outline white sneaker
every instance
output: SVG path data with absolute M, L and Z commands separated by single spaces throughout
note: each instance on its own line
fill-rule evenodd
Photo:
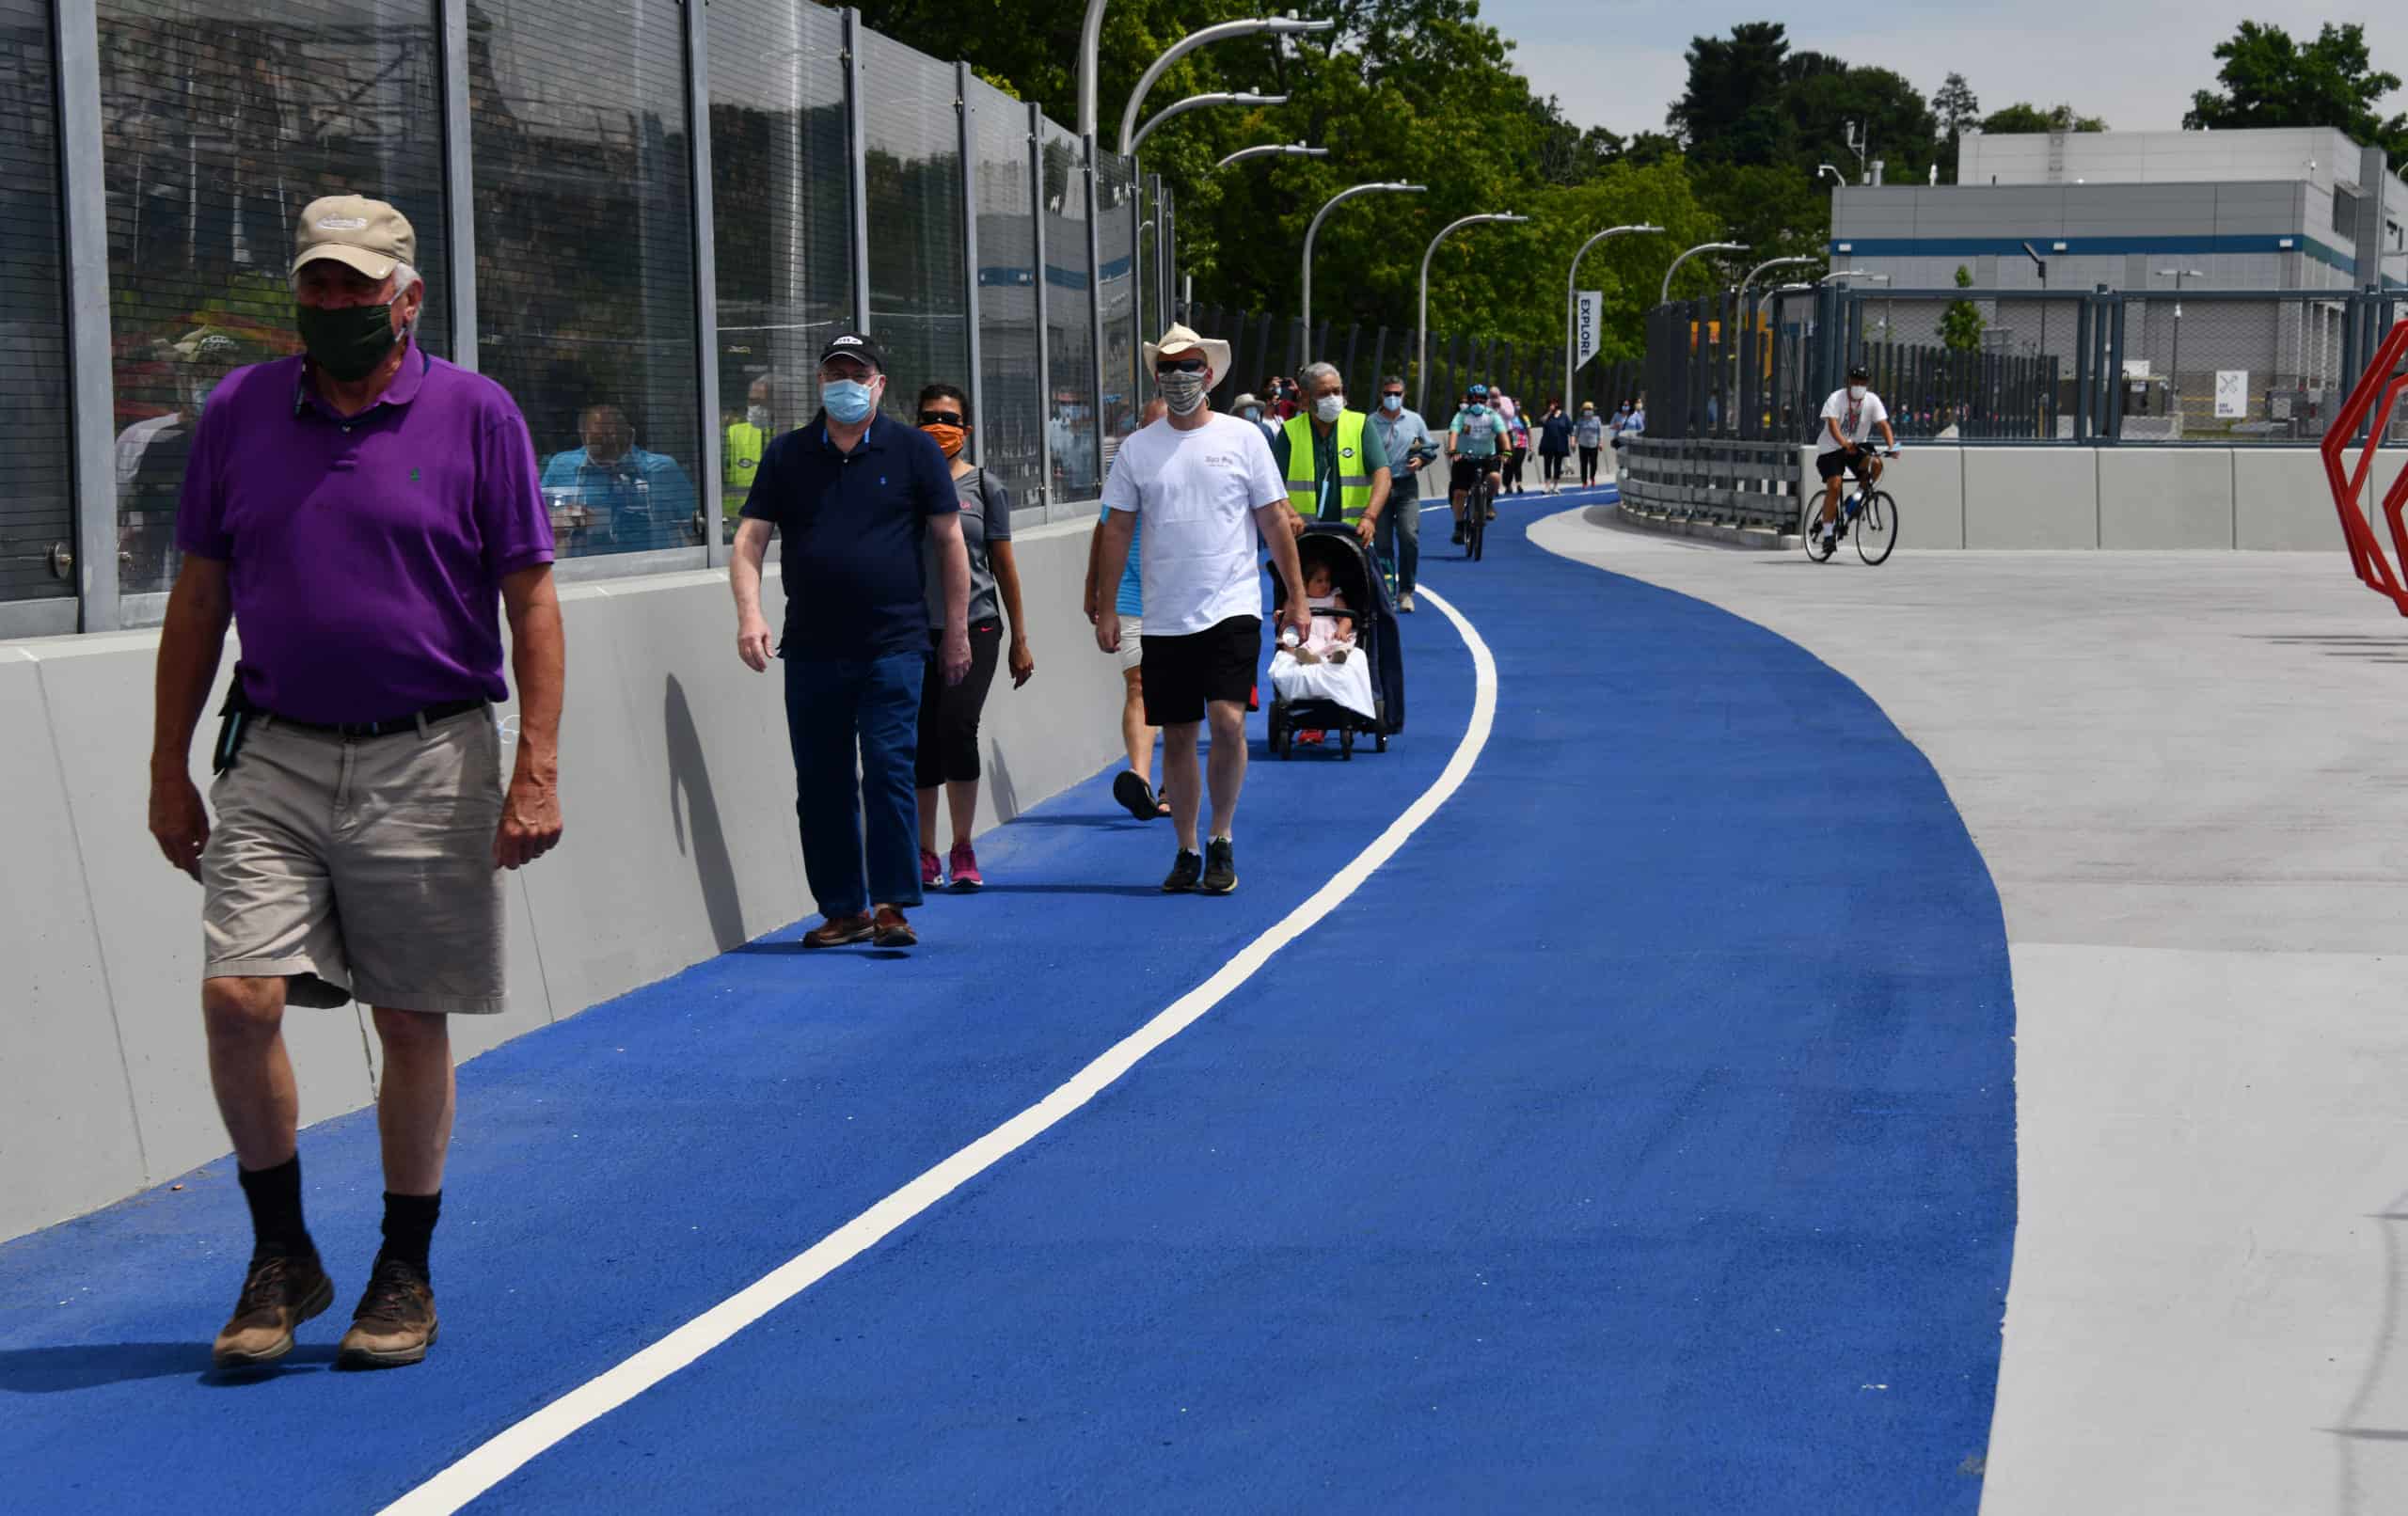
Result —
M 1411 592 L 1404 592 L 1398 597 L 1397 608 L 1401 613 L 1413 613 L 1415 609 L 1414 598 Z

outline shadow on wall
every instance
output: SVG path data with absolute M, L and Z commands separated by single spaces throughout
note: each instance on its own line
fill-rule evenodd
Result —
M 700 735 L 679 678 L 673 674 L 666 676 L 663 715 L 673 825 L 680 850 L 693 861 L 713 940 L 720 952 L 735 948 L 747 940 L 738 889 Z
M 1009 770 L 1002 743 L 990 739 L 990 753 L 986 766 L 993 812 L 998 825 L 1015 820 L 1022 810 Z

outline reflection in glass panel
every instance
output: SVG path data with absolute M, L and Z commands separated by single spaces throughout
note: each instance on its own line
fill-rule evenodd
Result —
M 1078 136 L 1048 120 L 1044 123 L 1041 158 L 1044 182 L 1044 240 L 1049 364 L 1052 391 L 1047 420 L 1052 456 L 1054 503 L 1093 499 L 1100 491 L 1095 415 L 1094 348 L 1090 302 L 1085 177 Z
M 1104 466 L 1107 469 L 1119 439 L 1133 431 L 1143 402 L 1134 383 L 1137 344 L 1134 266 L 1135 189 L 1130 159 L 1107 152 L 1098 154 L 1097 206 L 1103 347 L 1101 413 L 1103 419 Z
M 208 391 L 231 368 L 297 351 L 288 270 L 299 212 L 320 195 L 357 192 L 391 201 L 411 220 L 418 238 L 418 266 L 429 288 L 420 336 L 431 352 L 448 354 L 437 41 L 432 0 L 325 0 L 238 8 L 198 0 L 100 0 L 98 10 L 108 221 L 122 592 L 165 591 L 175 575 L 174 513 L 195 422 Z
M 1036 313 L 1034 196 L 1027 106 L 974 79 L 971 93 L 978 266 L 977 274 L 981 354 L 980 391 L 982 464 L 1011 490 L 1016 506 L 1041 504 L 1040 432 L 1048 418 L 1040 390 Z
M 531 431 L 562 556 L 684 547 L 701 541 L 693 236 L 687 134 L 682 8 L 669 0 L 477 0 L 470 12 L 469 70 L 483 370 L 512 391 Z
M 816 355 L 852 318 L 848 167 L 842 27 L 836 11 L 790 0 L 714 0 L 708 10 L 710 109 L 723 518 L 730 523 L 743 506 L 763 445 L 816 414 Z
M 883 404 L 887 413 L 916 426 L 918 391 L 927 382 L 945 382 L 968 391 L 970 383 L 962 229 L 962 185 L 955 69 L 873 33 L 863 34 L 866 195 L 872 236 L 868 257 L 872 332 L 891 365 Z
M 55 125 L 54 66 L 48 0 L 0 0 L 0 331 L 6 334 L 9 361 L 0 371 L 0 433 L 9 439 L 5 471 L 0 471 L 0 600 L 55 599 L 71 595 L 72 479 Z

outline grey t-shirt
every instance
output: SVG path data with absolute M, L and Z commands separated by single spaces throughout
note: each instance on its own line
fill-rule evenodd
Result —
M 982 469 L 974 468 L 954 480 L 961 508 L 959 516 L 970 569 L 969 622 L 973 626 L 1000 619 L 1001 610 L 997 584 L 990 565 L 990 544 L 1010 540 L 1011 504 L 1007 487 L 1001 481 L 986 480 Z M 943 584 L 932 534 L 927 545 L 924 574 L 929 624 L 933 632 L 944 629 Z

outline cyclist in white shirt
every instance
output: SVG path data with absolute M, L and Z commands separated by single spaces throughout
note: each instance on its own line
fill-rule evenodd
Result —
M 1846 473 L 1868 484 L 1879 476 L 1880 462 L 1862 446 L 1875 424 L 1878 426 L 1891 451 L 1898 446 L 1884 403 L 1869 387 L 1869 370 L 1860 363 L 1850 368 L 1846 387 L 1832 392 L 1822 408 L 1816 465 L 1819 477 L 1825 482 L 1824 501 L 1818 527 L 1828 545 L 1834 544 L 1838 528 L 1837 514 Z

